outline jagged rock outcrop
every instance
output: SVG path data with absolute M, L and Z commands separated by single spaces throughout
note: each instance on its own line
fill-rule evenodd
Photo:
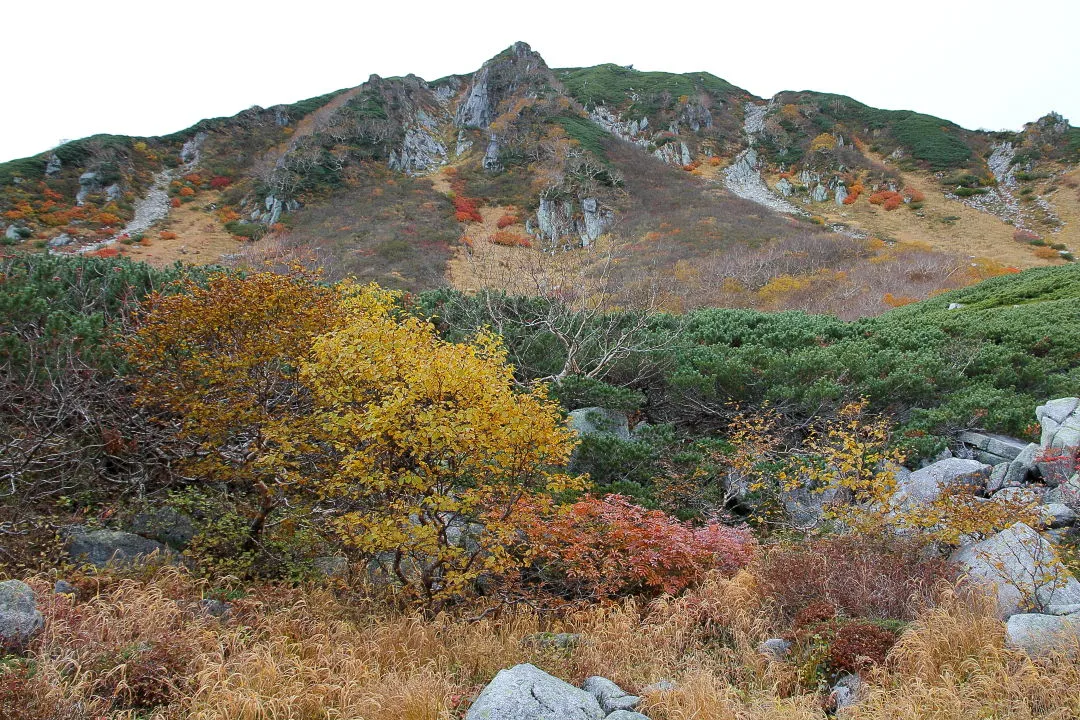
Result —
M 915 505 L 935 502 L 944 490 L 961 486 L 965 486 L 975 489 L 983 488 L 990 476 L 992 467 L 978 461 L 958 458 L 946 458 L 904 476 L 897 476 L 897 489 L 893 504 L 906 509 Z
M 447 148 L 432 134 L 435 124 L 426 113 L 420 112 L 424 119 L 418 124 L 405 130 L 403 143 L 399 149 L 390 151 L 389 168 L 412 175 L 424 174 L 447 162 L 448 154 Z
M 541 197 L 536 214 L 536 230 L 542 239 L 551 243 L 560 243 L 571 237 L 578 238 L 581 245 L 588 246 L 600 237 L 614 221 L 614 213 L 600 203 L 598 199 L 586 197 L 576 201 L 572 198 L 551 198 Z
M 1067 397 L 1050 401 L 1036 409 L 1036 416 L 1042 427 L 1039 455 L 1037 466 L 1046 485 L 1054 486 L 1066 481 L 1077 470 L 1077 460 L 1080 455 L 1080 398 Z
M 454 123 L 461 128 L 486 129 L 496 119 L 500 104 L 516 93 L 538 91 L 543 85 L 552 83 L 551 73 L 541 56 L 523 42 L 518 42 L 487 62 L 472 76 L 464 98 L 458 106 L 454 118 Z

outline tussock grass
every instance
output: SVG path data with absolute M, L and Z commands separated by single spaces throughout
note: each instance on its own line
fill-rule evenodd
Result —
M 46 577 L 31 578 L 48 624 L 22 664 L 9 662 L 0 673 L 0 709 L 18 708 L 31 713 L 4 717 L 76 720 L 95 718 L 231 720 L 300 720 L 330 718 L 433 720 L 461 717 L 482 686 L 502 668 L 527 661 L 574 683 L 599 673 L 638 693 L 662 678 L 676 681 L 675 689 L 647 693 L 642 710 L 655 720 L 824 718 L 823 697 L 800 686 L 795 664 L 769 661 L 755 650 L 759 641 L 776 633 L 754 576 L 745 571 L 730 579 L 714 578 L 682 598 L 585 607 L 554 617 L 522 609 L 477 619 L 447 614 L 431 617 L 387 608 L 372 599 L 319 588 L 250 587 L 222 621 L 200 612 L 198 602 L 209 589 L 180 570 L 167 567 L 146 578 L 81 578 L 79 599 L 52 595 Z M 1007 648 L 991 602 L 948 589 L 908 629 L 885 663 L 868 677 L 870 691 L 849 717 L 862 719 L 951 718 L 1072 718 L 1080 715 L 1080 669 L 1065 654 L 1036 661 Z M 568 650 L 522 641 L 540 631 L 583 633 L 583 643 Z

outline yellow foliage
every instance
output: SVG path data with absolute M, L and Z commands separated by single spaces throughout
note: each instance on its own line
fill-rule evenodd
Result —
M 424 602 L 435 603 L 454 596 L 481 573 L 503 572 L 511 561 L 503 547 L 514 538 L 508 522 L 516 504 L 527 492 L 558 492 L 582 487 L 580 481 L 552 469 L 567 463 L 575 441 L 542 385 L 527 393 L 514 393 L 512 368 L 506 364 L 506 352 L 494 335 L 481 332 L 470 345 L 441 341 L 430 324 L 413 317 L 397 317 L 394 311 L 395 294 L 370 287 L 352 291 L 344 302 L 347 319 L 341 327 L 317 339 L 300 375 L 313 392 L 315 419 L 324 439 L 339 451 L 331 474 L 311 488 L 336 509 L 334 527 L 345 543 L 381 561 L 387 573 Z M 471 539 L 454 542 L 455 533 Z M 482 521 L 483 533 L 474 526 Z
M 814 138 L 811 143 L 810 150 L 812 152 L 825 151 L 833 149 L 836 144 L 835 138 L 829 133 L 823 132 Z

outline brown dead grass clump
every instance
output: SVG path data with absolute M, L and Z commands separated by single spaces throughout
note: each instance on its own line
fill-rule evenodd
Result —
M 500 669 L 527 661 L 575 684 L 592 674 L 606 675 L 634 693 L 663 678 L 675 681 L 675 689 L 647 694 L 642 710 L 654 720 L 823 718 L 821 694 L 803 683 L 796 662 L 773 662 L 756 651 L 758 642 L 777 633 L 759 578 L 745 571 L 729 579 L 713 577 L 691 593 L 646 604 L 633 601 L 585 607 L 556 616 L 512 609 L 477 620 L 445 613 L 434 617 L 389 609 L 370 599 L 318 588 L 250 587 L 222 620 L 201 612 L 198 602 L 211 589 L 172 567 L 140 578 L 113 576 L 72 578 L 80 589 L 77 599 L 53 595 L 46 577 L 31 578 L 48 624 L 23 661 L 13 659 L 0 670 L 0 711 L 7 720 L 95 720 L 105 718 L 172 720 L 291 720 L 299 718 L 343 718 L 427 720 L 462 717 L 475 695 Z M 934 608 L 922 610 L 883 663 L 865 674 L 871 689 L 856 711 L 858 719 L 1001 718 L 1064 720 L 1080 713 L 1080 670 L 1065 656 L 1036 661 L 1004 648 L 1002 627 L 990 602 L 949 591 L 940 595 Z M 582 643 L 563 650 L 527 640 L 536 632 L 581 632 Z

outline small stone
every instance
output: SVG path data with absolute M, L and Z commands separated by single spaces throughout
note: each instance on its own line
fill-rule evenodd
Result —
M 63 595 L 76 595 L 78 591 L 75 586 L 64 580 L 57 580 L 54 585 L 54 594 Z
M 773 660 L 781 660 L 787 655 L 790 650 L 791 644 L 790 642 L 781 638 L 771 638 L 761 643 L 757 648 L 758 652 L 769 657 Z
M 206 598 L 199 602 L 200 609 L 209 616 L 217 618 L 223 618 L 230 613 L 231 607 L 230 603 L 215 599 Z
M 30 640 L 44 627 L 44 618 L 37 608 L 34 591 L 26 584 L 17 580 L 0 581 L 0 649 L 7 649 L 19 652 L 25 649 Z

